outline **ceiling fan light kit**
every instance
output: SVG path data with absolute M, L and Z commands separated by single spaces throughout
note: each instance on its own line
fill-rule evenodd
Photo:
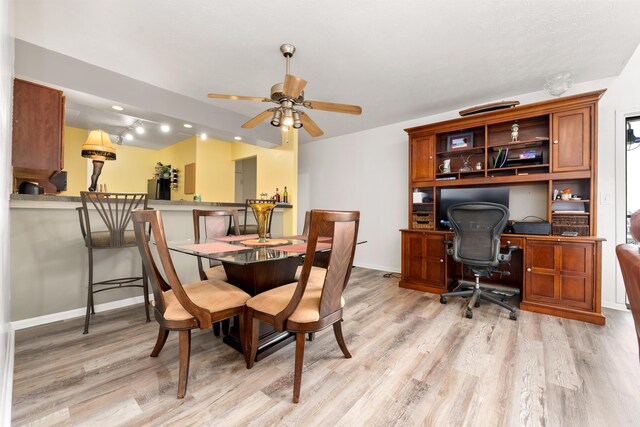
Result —
M 270 124 L 276 127 L 280 127 L 282 131 L 288 131 L 290 127 L 298 129 L 303 127 L 313 138 L 325 134 L 306 113 L 297 109 L 301 107 L 347 114 L 359 115 L 362 111 L 361 107 L 354 105 L 305 100 L 304 91 L 307 81 L 290 73 L 290 59 L 295 51 L 295 46 L 288 44 L 282 44 L 279 49 L 285 58 L 286 70 L 284 82 L 276 84 L 271 87 L 270 98 L 265 98 L 233 95 L 209 94 L 208 97 L 216 99 L 245 100 L 259 102 L 274 102 L 280 106 L 266 110 L 243 124 L 241 128 L 252 128 L 270 117 Z

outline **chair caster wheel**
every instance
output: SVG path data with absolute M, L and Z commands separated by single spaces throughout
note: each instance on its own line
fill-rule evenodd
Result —
M 465 315 L 466 318 L 471 319 L 472 319 L 473 315 L 472 311 L 468 309 L 467 308 Z
M 509 317 L 510 319 L 515 321 L 516 319 L 517 321 L 517 314 L 514 312 L 510 312 Z
M 477 300 L 474 305 L 475 309 L 476 308 L 480 307 L 480 302 L 481 301 Z
M 446 297 L 440 297 L 440 303 L 442 304 L 446 304 L 447 302 L 447 301 Z

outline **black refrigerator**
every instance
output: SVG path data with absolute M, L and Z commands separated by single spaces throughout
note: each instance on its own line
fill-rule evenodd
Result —
M 171 200 L 171 178 L 162 178 L 158 179 L 148 179 L 148 198 L 155 200 Z

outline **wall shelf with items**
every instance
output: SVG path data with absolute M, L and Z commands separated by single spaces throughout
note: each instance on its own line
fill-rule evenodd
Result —
M 412 196 L 411 212 L 412 218 L 412 228 L 416 229 L 433 230 L 435 226 L 435 192 L 433 187 L 415 187 Z

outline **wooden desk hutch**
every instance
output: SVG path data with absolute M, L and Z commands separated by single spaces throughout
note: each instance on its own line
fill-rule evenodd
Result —
M 520 309 L 580 320 L 602 325 L 606 322 L 601 312 L 601 255 L 602 239 L 596 237 L 597 163 L 597 103 L 605 90 L 592 92 L 406 129 L 409 136 L 409 148 L 408 228 L 402 230 L 402 260 L 401 287 L 436 293 L 446 292 L 461 275 L 461 266 L 446 256 L 444 240 L 452 235 L 450 231 L 436 229 L 440 189 L 454 187 L 465 188 L 484 187 L 493 185 L 510 186 L 538 184 L 547 188 L 547 219 L 551 224 L 551 235 L 504 234 L 502 240 L 505 245 L 509 242 L 522 248 L 522 256 L 511 263 L 511 275 L 496 281 L 523 288 Z M 582 195 L 582 200 L 561 200 L 565 203 L 579 203 L 580 209 L 564 213 L 554 210 L 554 189 L 572 188 L 572 193 Z M 441 172 L 439 167 L 447 158 L 450 162 L 450 172 Z M 512 126 L 516 122 L 519 128 L 517 141 L 512 142 Z M 500 155 L 509 148 L 508 160 L 499 164 Z M 460 171 L 465 158 L 471 166 L 471 170 Z M 577 237 L 563 236 L 563 231 L 578 231 Z M 535 155 L 535 160 L 515 161 Z M 414 191 L 425 197 L 414 200 Z M 468 135 L 468 140 L 452 141 Z

